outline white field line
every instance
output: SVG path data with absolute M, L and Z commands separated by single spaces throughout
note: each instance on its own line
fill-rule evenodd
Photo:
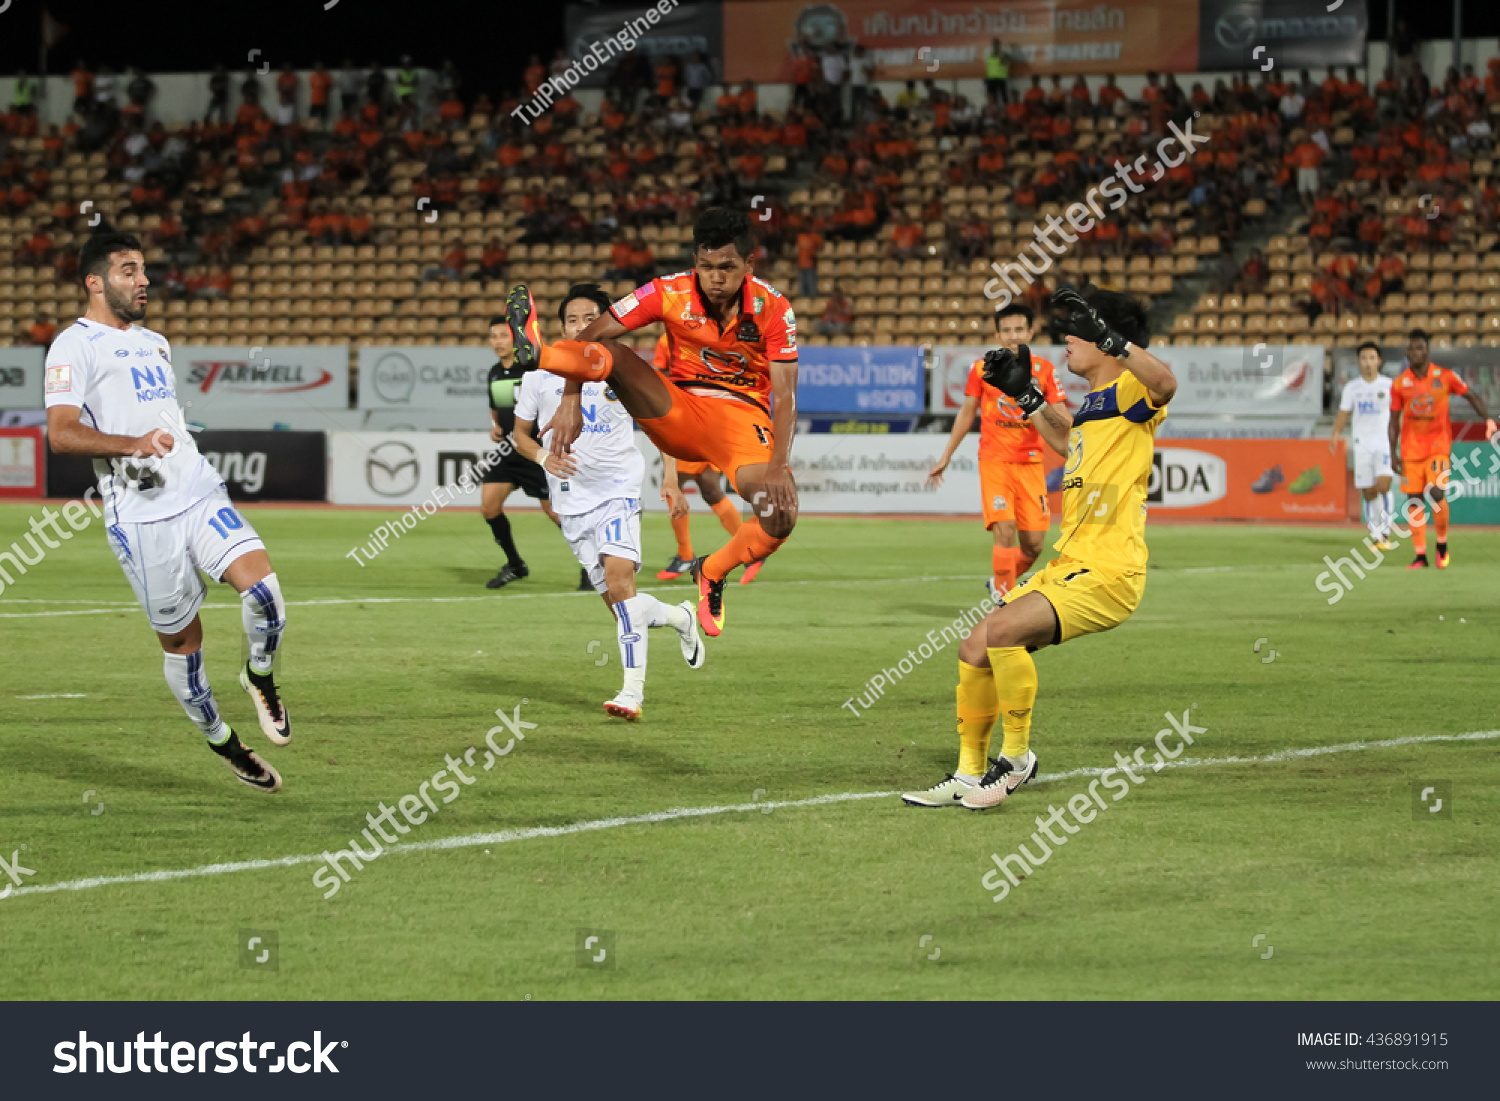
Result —
M 498 594 L 486 596 L 336 598 L 287 601 L 288 606 L 421 603 L 432 604 L 586 597 L 594 597 L 596 593 L 564 592 Z M 836 580 L 756 580 L 751 588 L 814 585 L 825 588 L 863 587 L 882 584 L 904 584 L 935 582 L 983 582 L 989 574 Z M 0 599 L 0 604 L 89 604 L 88 609 L 29 612 L 0 612 L 0 619 L 17 618 L 38 618 L 111 614 L 120 608 L 139 607 L 135 601 L 29 600 Z M 1294 563 L 1196 568 L 1166 568 L 1152 572 L 1200 573 L 1209 572 L 1275 570 L 1291 568 L 1311 568 L 1317 564 Z M 657 594 L 691 591 L 691 586 L 678 585 L 670 587 L 641 587 L 638 592 Z M 205 603 L 201 609 L 241 609 L 240 603 Z
M 754 802 L 745 804 L 673 809 L 640 815 L 581 821 L 564 826 L 519 828 L 386 846 L 385 853 L 436 851 L 503 844 L 540 838 L 563 836 L 621 827 L 720 815 L 812 806 L 897 796 L 895 791 L 830 794 L 801 800 Z M 321 853 L 195 866 L 190 868 L 96 877 L 14 888 L 10 893 L 15 896 L 81 890 L 113 885 L 160 882 L 314 863 L 325 859 Z M 1500 738 L 1500 730 L 1447 735 L 1419 736 L 1282 750 L 1262 757 L 1184 758 L 1166 762 L 1162 770 L 1217 765 L 1278 763 L 1326 755 L 1419 744 L 1480 741 Z M 1031 783 L 1050 783 L 1081 776 L 1101 775 L 1106 768 L 1081 768 L 1064 772 L 1038 775 Z

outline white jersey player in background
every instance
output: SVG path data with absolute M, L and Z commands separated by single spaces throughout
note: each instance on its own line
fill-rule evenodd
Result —
M 1394 517 L 1393 472 L 1388 431 L 1391 405 L 1392 380 L 1381 375 L 1382 356 L 1378 345 L 1368 341 L 1358 348 L 1358 365 L 1361 377 L 1350 381 L 1343 388 L 1330 442 L 1330 451 L 1334 448 L 1346 424 L 1352 422 L 1354 484 L 1361 491 L 1363 517 L 1373 539 L 1375 549 L 1390 550 L 1395 547 L 1388 540 Z
M 188 716 L 240 781 L 265 793 L 280 790 L 280 774 L 243 745 L 220 713 L 204 669 L 199 611 L 207 591 L 199 571 L 232 585 L 240 594 L 250 657 L 239 681 L 253 699 L 262 730 L 278 746 L 290 742 L 290 722 L 271 670 L 285 624 L 284 602 L 264 545 L 249 522 L 232 506 L 219 473 L 201 455 L 186 428 L 177 398 L 169 343 L 160 335 L 138 324 L 146 314 L 148 281 L 140 241 L 125 233 L 104 233 L 91 237 L 81 248 L 78 272 L 88 296 L 87 313 L 57 337 L 46 356 L 45 389 L 48 439 L 53 452 L 92 457 L 104 504 L 109 542 L 163 648 L 166 682 Z
M 678 634 L 683 656 L 690 668 L 701 669 L 706 657 L 692 600 L 672 606 L 635 590 L 635 574 L 641 567 L 640 521 L 644 460 L 634 441 L 633 422 L 606 383 L 586 383 L 582 392 L 583 431 L 568 455 L 556 456 L 534 436 L 536 424 L 549 424 L 561 401 L 566 379 L 539 368 L 524 374 L 515 410 L 514 444 L 522 455 L 542 464 L 565 539 L 614 616 L 625 683 L 616 697 L 603 705 L 606 713 L 634 722 L 641 717 L 650 627 L 672 626 Z M 559 310 L 565 338 L 572 339 L 609 308 L 610 298 L 595 284 L 578 284 L 569 290 Z M 675 477 L 664 479 L 664 497 L 675 507 L 685 504 Z

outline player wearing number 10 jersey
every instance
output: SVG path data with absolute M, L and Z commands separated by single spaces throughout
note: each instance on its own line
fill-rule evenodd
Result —
M 104 503 L 109 542 L 163 648 L 165 680 L 187 714 L 240 782 L 267 793 L 280 790 L 280 774 L 244 746 L 220 714 L 204 668 L 199 610 L 207 592 L 199 571 L 238 590 L 250 655 L 239 682 L 253 700 L 262 730 L 274 744 L 287 745 L 291 736 L 289 718 L 273 677 L 272 665 L 285 625 L 285 605 L 262 540 L 231 504 L 220 476 L 196 449 L 177 403 L 170 345 L 162 336 L 137 324 L 146 314 L 148 281 L 140 241 L 125 233 L 93 235 L 80 250 L 79 275 L 88 294 L 88 312 L 54 341 L 46 357 L 45 398 L 49 444 L 54 452 L 92 457 Z
M 1053 294 L 1054 331 L 1066 339 L 1068 369 L 1088 380 L 1092 389 L 1071 422 L 1046 401 L 1033 375 L 1028 347 L 994 349 L 984 356 L 983 379 L 1013 400 L 1053 447 L 1067 434 L 1063 517 L 1054 560 L 1009 594 L 961 643 L 957 709 L 960 757 L 956 772 L 926 791 L 906 793 L 904 801 L 915 806 L 964 806 L 974 810 L 996 805 L 1037 774 L 1038 760 L 1028 745 L 1038 682 L 1032 652 L 1116 627 L 1132 614 L 1142 598 L 1146 577 L 1145 500 L 1152 467 L 1155 435 L 1177 383 L 1169 367 L 1144 349 L 1149 337 L 1144 308 L 1129 296 L 1092 288 L 1083 295 L 1064 285 Z M 1003 748 L 980 777 L 995 719 L 1003 720 Z

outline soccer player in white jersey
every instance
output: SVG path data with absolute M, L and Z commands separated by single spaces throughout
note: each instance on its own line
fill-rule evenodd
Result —
M 1394 550 L 1388 538 L 1394 518 L 1393 475 L 1388 429 L 1390 416 L 1392 380 L 1381 375 L 1382 356 L 1378 345 L 1367 341 L 1357 349 L 1360 378 L 1349 381 L 1343 388 L 1330 442 L 1330 451 L 1334 448 L 1346 425 L 1352 423 L 1354 481 L 1362 496 L 1362 511 L 1376 550 Z
M 635 574 L 641 567 L 640 500 L 645 462 L 633 439 L 633 422 L 607 383 L 585 383 L 582 394 L 583 431 L 567 455 L 556 456 L 534 436 L 536 424 L 548 425 L 561 402 L 566 379 L 539 368 L 524 374 L 515 410 L 514 442 L 519 453 L 541 464 L 548 477 L 552 503 L 561 520 L 563 536 L 615 618 L 624 682 L 617 696 L 603 705 L 607 714 L 636 722 L 641 717 L 647 661 L 647 628 L 669 626 L 676 629 L 684 658 L 691 669 L 702 668 L 706 656 L 692 600 L 673 607 L 635 589 Z M 558 312 L 566 339 L 572 339 L 611 306 L 608 296 L 595 284 L 578 284 L 568 291 Z M 664 478 L 664 498 L 676 506 L 673 495 L 682 496 L 675 477 Z
M 147 280 L 141 242 L 126 233 L 93 235 L 80 250 L 78 274 L 88 295 L 87 313 L 57 337 L 46 356 L 45 387 L 48 439 L 54 453 L 91 456 L 104 503 L 109 543 L 163 647 L 166 682 L 188 716 L 241 783 L 271 793 L 282 786 L 278 772 L 245 747 L 221 715 L 204 669 L 199 611 L 207 591 L 199 571 L 233 586 L 240 594 L 250 657 L 239 681 L 254 702 L 262 731 L 274 744 L 286 745 L 292 737 L 288 714 L 273 677 L 272 663 L 285 626 L 285 605 L 264 545 L 250 523 L 232 506 L 219 473 L 202 457 L 187 430 L 176 396 L 170 346 L 165 338 L 139 324 L 147 312 Z

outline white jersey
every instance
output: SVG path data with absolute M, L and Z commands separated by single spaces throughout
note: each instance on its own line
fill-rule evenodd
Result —
M 1367 382 L 1362 378 L 1356 378 L 1346 384 L 1341 394 L 1340 409 L 1351 414 L 1352 434 L 1355 449 L 1389 449 L 1388 431 L 1390 415 L 1392 379 L 1379 375 L 1373 382 Z
M 584 383 L 580 402 L 583 419 L 582 432 L 570 451 L 578 472 L 565 480 L 547 472 L 552 505 L 559 515 L 581 515 L 614 498 L 640 499 L 644 475 L 644 458 L 634 442 L 633 421 L 606 383 Z M 560 404 L 566 380 L 539 368 L 523 375 L 515 410 L 516 419 L 530 421 L 536 426 L 541 444 L 547 446 L 549 434 L 546 428 Z
M 95 458 L 94 464 L 109 523 L 146 523 L 180 515 L 223 485 L 219 475 L 197 450 L 178 405 L 168 343 L 162 335 L 136 325 L 123 330 L 81 319 L 56 337 L 46 356 L 45 406 L 79 406 L 81 423 L 106 434 L 139 437 L 161 428 L 175 439 L 175 451 L 155 462 Z

